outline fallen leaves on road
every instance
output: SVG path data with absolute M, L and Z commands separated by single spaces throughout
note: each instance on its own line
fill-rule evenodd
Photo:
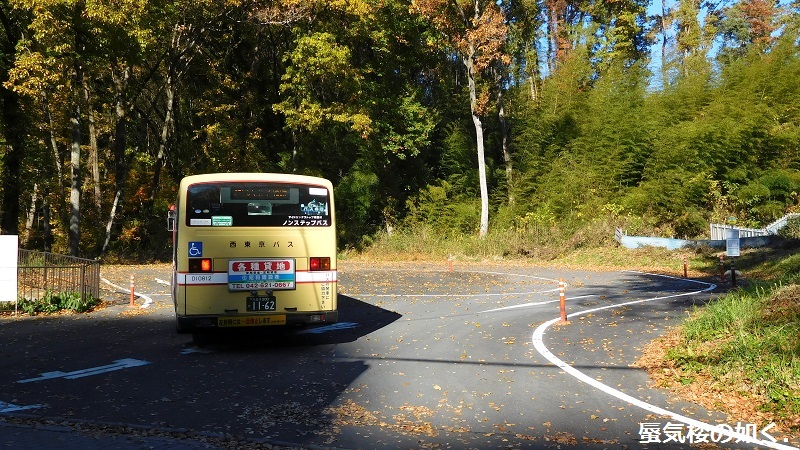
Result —
M 572 434 L 567 432 L 558 432 L 552 435 L 545 436 L 545 440 L 554 442 L 565 445 L 577 445 L 578 442 L 576 437 Z
M 597 439 L 593 438 L 583 437 L 582 440 L 585 443 L 601 444 L 606 445 L 617 445 L 619 444 L 619 440 L 615 439 L 607 440 Z

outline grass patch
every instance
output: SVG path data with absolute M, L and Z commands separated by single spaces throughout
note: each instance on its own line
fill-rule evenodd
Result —
M 452 257 L 456 261 L 512 261 L 517 263 L 534 264 L 592 270 L 608 270 L 631 269 L 683 276 L 683 262 L 686 257 L 689 276 L 699 277 L 719 274 L 718 261 L 720 251 L 706 248 L 675 250 L 653 247 L 646 247 L 631 250 L 619 246 L 614 239 L 614 227 L 599 221 L 578 231 L 564 229 L 557 226 L 498 229 L 492 229 L 484 238 L 471 234 L 438 231 L 428 226 L 420 225 L 412 229 L 402 229 L 390 233 L 380 233 L 372 239 L 370 246 L 361 251 L 345 251 L 340 254 L 340 259 L 363 260 L 398 261 L 420 260 L 427 261 L 445 261 Z
M 101 300 L 90 295 L 82 297 L 80 293 L 74 292 L 66 292 L 56 293 L 47 291 L 41 298 L 35 299 L 30 299 L 20 298 L 16 305 L 12 302 L 3 302 L 0 306 L 0 312 L 7 313 L 13 313 L 18 309 L 29 315 L 47 314 L 51 314 L 68 311 L 77 313 L 81 313 L 91 311 L 101 304 Z
M 696 310 L 673 334 L 669 342 L 657 341 L 655 346 L 664 348 L 662 369 L 656 378 L 664 386 L 694 385 L 694 388 L 681 389 L 684 393 L 708 407 L 726 410 L 735 420 L 749 420 L 753 422 L 778 423 L 784 428 L 800 428 L 800 309 L 800 286 L 793 284 L 754 282 L 748 287 L 734 291 Z
M 431 260 L 447 259 L 451 256 L 461 260 L 510 259 L 519 259 L 534 258 L 540 260 L 552 260 L 557 257 L 557 247 L 551 244 L 560 240 L 556 230 L 547 230 L 540 234 L 532 235 L 511 230 L 494 230 L 483 239 L 473 234 L 439 231 L 427 226 L 421 225 L 411 229 L 403 229 L 389 234 L 384 232 L 377 235 L 371 246 L 357 254 L 363 258 L 376 258 L 382 260 L 410 259 Z M 351 252 L 350 257 L 356 256 Z

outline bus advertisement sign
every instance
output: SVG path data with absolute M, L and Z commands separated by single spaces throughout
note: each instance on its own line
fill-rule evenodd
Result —
M 285 259 L 234 260 L 229 261 L 228 276 L 228 286 L 230 291 L 276 290 L 288 290 L 295 289 L 296 278 L 295 273 L 295 259 Z

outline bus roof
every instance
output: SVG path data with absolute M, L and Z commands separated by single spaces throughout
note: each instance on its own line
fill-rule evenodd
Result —
M 214 173 L 191 175 L 183 178 L 181 182 L 182 188 L 190 184 L 208 182 L 233 181 L 280 182 L 299 184 L 312 184 L 328 186 L 332 189 L 332 185 L 330 181 L 324 178 L 304 175 L 276 173 L 261 173 L 255 172 L 253 173 Z

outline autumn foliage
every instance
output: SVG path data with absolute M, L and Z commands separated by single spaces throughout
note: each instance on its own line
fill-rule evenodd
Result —
M 581 240 L 587 227 L 606 222 L 635 232 L 689 237 L 703 234 L 709 223 L 735 218 L 740 225 L 758 227 L 799 208 L 800 176 L 800 134 L 797 6 L 754 0 L 714 4 L 689 0 L 655 5 L 643 0 L 584 2 L 569 0 L 335 0 L 109 2 L 13 0 L 0 6 L 0 82 L 0 158 L 0 229 L 18 235 L 26 248 L 90 256 L 166 258 L 171 244 L 163 219 L 181 177 L 195 173 L 246 171 L 305 173 L 330 178 L 337 188 L 341 247 L 365 248 L 381 233 L 432 227 L 440 234 L 490 236 L 490 231 L 515 232 L 533 246 L 544 240 L 529 230 L 551 230 L 556 222 L 570 240 Z

